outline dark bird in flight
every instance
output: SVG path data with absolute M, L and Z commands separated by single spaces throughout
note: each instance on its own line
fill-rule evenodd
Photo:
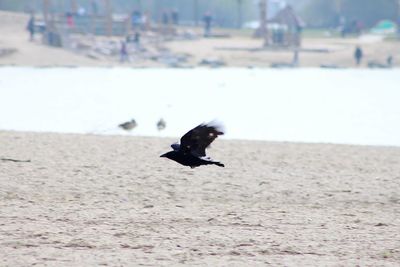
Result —
M 201 124 L 196 127 L 185 134 L 180 140 L 180 144 L 176 143 L 171 145 L 174 151 L 167 152 L 159 157 L 165 157 L 183 165 L 188 166 L 192 168 L 198 167 L 202 165 L 216 165 L 224 168 L 224 164 L 214 161 L 210 158 L 206 156 L 205 150 L 219 135 L 223 135 L 224 133 L 221 126 L 212 122 L 207 124 Z
M 118 126 L 121 128 L 128 131 L 134 129 L 137 125 L 136 121 L 133 118 L 132 120 L 121 124 Z

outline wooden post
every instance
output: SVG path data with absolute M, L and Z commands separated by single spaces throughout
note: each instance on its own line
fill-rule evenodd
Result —
M 113 33 L 112 32 L 113 28 L 112 30 L 113 23 L 112 18 L 112 8 L 111 1 L 109 0 L 105 0 L 105 4 L 106 20 L 106 28 L 107 34 L 108 36 L 112 36 Z
M 264 40 L 263 47 L 265 47 L 269 46 L 269 38 L 267 24 L 267 19 L 268 1 L 266 0 L 261 0 L 259 5 L 260 11 L 260 33 Z
M 398 0 L 397 5 L 397 19 L 400 20 L 400 0 Z M 397 26 L 400 27 L 400 25 Z
M 336 2 L 336 8 L 337 14 L 339 14 L 340 16 L 342 9 L 342 2 L 343 1 L 339 0 L 334 1 Z
M 43 0 L 43 17 L 46 27 L 46 32 L 47 30 L 49 19 L 48 15 L 49 9 L 50 0 Z
M 124 35 L 128 36 L 131 33 L 132 29 L 132 15 L 135 9 L 135 6 L 131 5 L 133 6 L 128 7 L 127 10 L 128 14 L 127 12 L 126 30 L 126 34 Z
M 193 10 L 194 14 L 195 26 L 198 26 L 199 17 L 198 10 L 199 12 L 198 7 L 198 0 L 194 0 Z
M 98 14 L 98 9 L 96 0 L 91 0 L 90 3 L 90 9 L 89 13 L 90 17 L 90 31 L 93 35 L 94 37 L 96 34 L 96 30 Z
M 237 26 L 239 30 L 242 26 L 242 5 L 243 1 L 241 0 L 237 0 L 237 16 L 238 22 L 237 20 L 238 25 Z
M 77 12 L 77 5 L 76 0 L 70 0 L 70 7 L 71 13 L 76 14 Z
M 398 0 L 397 5 L 397 19 L 396 17 L 397 21 L 396 21 L 397 23 L 397 31 L 399 41 L 400 39 L 400 0 Z

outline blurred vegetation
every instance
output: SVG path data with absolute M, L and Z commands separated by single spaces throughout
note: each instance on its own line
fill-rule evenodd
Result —
M 111 0 L 114 13 L 126 13 L 131 12 L 136 9 L 145 12 L 149 12 L 154 20 L 160 20 L 163 11 L 170 11 L 174 9 L 178 10 L 180 19 L 183 23 L 190 24 L 194 24 L 196 20 L 200 23 L 205 12 L 210 11 L 214 18 L 214 22 L 220 26 L 227 27 L 237 27 L 244 22 L 248 20 L 253 20 L 258 17 L 257 5 L 254 0 Z M 96 3 L 100 15 L 105 13 L 105 0 L 51 0 L 53 12 L 64 12 L 71 11 L 73 5 L 83 7 L 89 12 L 91 11 L 92 3 Z M 0 9 L 15 11 L 26 11 L 33 10 L 40 13 L 42 9 L 43 0 L 0 0 Z
M 210 11 L 214 17 L 214 21 L 218 26 L 235 28 L 247 21 L 251 21 L 258 20 L 259 15 L 258 6 L 259 0 L 111 0 L 114 13 L 126 13 L 131 12 L 135 9 L 149 12 L 155 21 L 159 21 L 163 11 L 170 11 L 174 9 L 178 10 L 180 19 L 182 23 L 187 24 L 201 23 L 202 17 L 206 11 Z M 400 15 L 400 0 L 285 0 L 294 7 L 303 18 L 309 27 L 316 28 L 332 28 L 338 26 L 341 17 L 345 19 L 348 23 L 357 20 L 363 23 L 366 27 L 370 27 L 377 23 L 380 19 L 388 19 L 398 22 Z M 73 5 L 83 7 L 90 13 L 93 1 L 97 4 L 100 15 L 105 13 L 105 0 L 49 0 L 52 4 L 52 10 L 55 12 L 64 12 L 71 11 Z M 33 10 L 40 13 L 42 9 L 43 0 L 0 0 L 0 9 L 15 11 L 26 11 Z
M 310 2 L 306 5 L 302 11 L 302 15 L 309 27 L 334 27 L 339 25 L 340 17 L 344 18 L 348 22 L 354 21 L 356 20 L 362 22 L 366 27 L 370 27 L 376 24 L 380 20 L 385 19 L 389 19 L 393 21 L 398 21 L 400 9 L 398 0 L 310 0 Z

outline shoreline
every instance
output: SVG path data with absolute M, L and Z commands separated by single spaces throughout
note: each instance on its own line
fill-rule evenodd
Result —
M 129 133 L 124 132 L 120 134 L 110 133 L 89 133 L 67 132 L 36 131 L 24 131 L 16 130 L 0 129 L 0 133 L 20 134 L 45 135 L 64 135 L 73 137 L 74 136 L 85 136 L 117 138 L 127 138 L 150 139 L 156 139 L 169 140 L 172 142 L 178 142 L 181 136 L 167 136 L 145 135 L 137 135 Z M 400 146 L 392 145 L 380 145 L 345 143 L 316 142 L 294 141 L 274 140 L 252 139 L 247 139 L 227 138 L 223 136 L 218 138 L 218 140 L 223 142 L 228 141 L 226 142 L 251 143 L 256 143 L 279 144 L 283 145 L 285 144 L 319 146 L 332 146 L 355 147 L 359 147 L 383 149 L 400 149 Z
M 77 68 L 86 69 L 121 69 L 144 70 L 169 70 L 173 71 L 178 70 L 209 70 L 213 71 L 226 70 L 260 70 L 286 71 L 288 70 L 292 71 L 301 70 L 309 70 L 332 71 L 358 71 L 362 72 L 369 71 L 373 72 L 382 71 L 384 72 L 389 71 L 396 71 L 400 69 L 400 66 L 395 66 L 391 68 L 350 68 L 323 68 L 311 66 L 290 68 L 274 68 L 266 66 L 249 67 L 247 66 L 229 66 L 214 68 L 205 67 L 201 66 L 187 67 L 174 67 L 156 66 L 158 67 L 150 66 L 129 66 L 117 65 L 101 66 L 103 65 L 96 66 L 74 65 L 26 65 L 4 64 L 0 64 L 0 68 L 15 68 L 52 69 L 79 69 Z

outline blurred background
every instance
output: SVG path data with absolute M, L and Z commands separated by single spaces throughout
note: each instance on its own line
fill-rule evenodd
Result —
M 398 64 L 400 29 L 400 0 L 394 0 L 129 0 L 0 0 L 0 28 L 1 32 L 0 55 L 0 65 L 83 65 L 94 66 L 127 65 L 147 67 L 192 67 L 200 65 L 246 67 L 311 67 L 342 68 L 355 66 L 377 68 L 391 67 Z M 69 53 L 45 49 L 46 47 L 57 47 Z M 356 53 L 357 45 L 360 49 Z
M 400 145 L 399 71 L 400 59 L 400 0 L 24 0 L 0 0 L 0 119 L 0 129 L 7 130 L 121 134 L 127 133 L 137 135 L 178 136 L 198 123 L 216 118 L 226 122 L 228 131 L 227 137 L 269 140 L 394 145 Z M 117 126 L 124 122 L 131 122 L 128 130 Z

